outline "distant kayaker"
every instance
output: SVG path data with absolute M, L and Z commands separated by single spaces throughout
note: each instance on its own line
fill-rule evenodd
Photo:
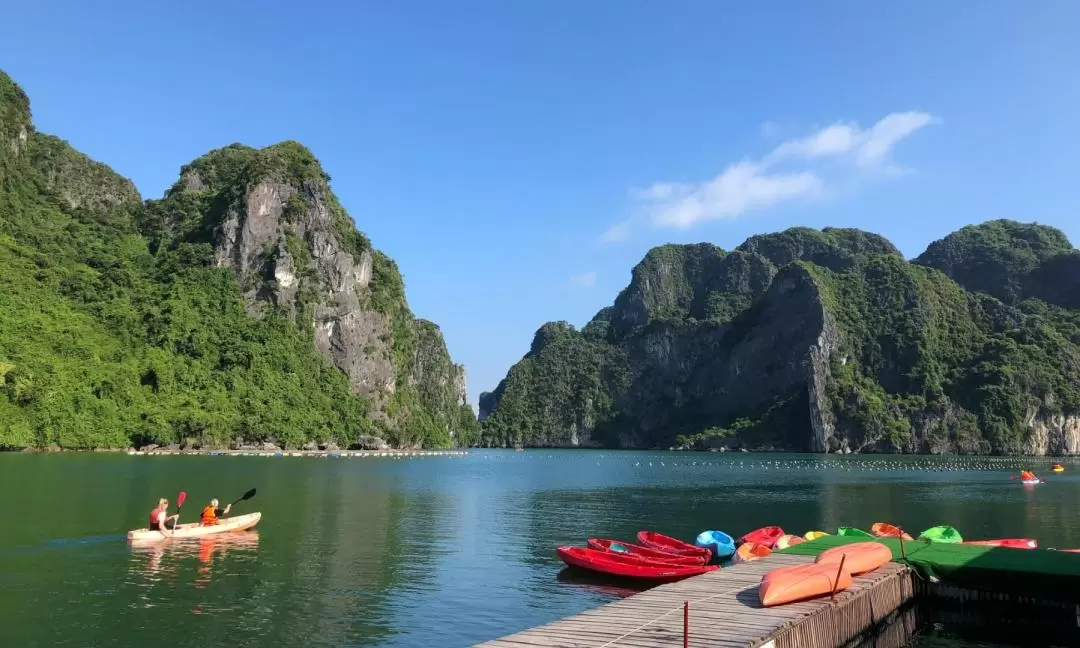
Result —
M 159 531 L 164 535 L 169 536 L 173 535 L 172 529 L 175 527 L 179 514 L 169 516 L 167 512 L 169 503 L 168 499 L 164 498 L 160 498 L 157 507 L 150 512 L 150 529 Z
M 219 518 L 228 514 L 231 508 L 231 504 L 227 505 L 224 509 L 219 508 L 219 500 L 215 498 L 210 501 L 209 505 L 204 508 L 201 515 L 201 520 L 203 525 L 214 525 L 219 523 Z

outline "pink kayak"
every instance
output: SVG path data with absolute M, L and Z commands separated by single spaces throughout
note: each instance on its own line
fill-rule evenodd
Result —
M 1034 549 L 1038 548 L 1038 543 L 1036 539 L 1020 538 L 1010 538 L 1006 539 L 995 539 L 975 541 L 967 541 L 960 543 L 965 545 L 986 546 L 1002 547 L 1018 549 Z

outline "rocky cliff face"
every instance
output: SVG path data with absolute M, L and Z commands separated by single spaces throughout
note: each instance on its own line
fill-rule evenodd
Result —
M 581 440 L 624 447 L 663 447 L 680 444 L 719 448 L 785 449 L 840 452 L 1075 452 L 1075 419 L 1080 410 L 1080 314 L 1040 300 L 1010 303 L 968 291 L 938 271 L 904 261 L 894 246 L 880 236 L 852 230 L 798 228 L 775 234 L 752 237 L 731 254 L 710 245 L 664 246 L 652 250 L 633 271 L 630 286 L 580 332 L 565 324 L 543 326 L 529 353 L 482 402 L 484 437 L 489 444 L 578 445 Z M 1011 264 L 1005 255 L 999 286 L 1041 274 L 1042 264 Z M 1034 236 L 1060 249 L 1060 232 L 1046 231 Z M 975 252 L 970 246 L 967 252 L 950 256 L 958 268 Z M 1017 247 L 1033 236 L 1017 224 Z M 1044 256 L 1060 265 L 1062 249 Z
M 330 189 L 329 178 L 309 150 L 292 141 L 258 150 L 238 144 L 215 150 L 183 167 L 178 181 L 161 200 L 143 202 L 131 182 L 55 138 L 34 131 L 26 95 L 0 71 L 0 272 L 6 279 L 0 290 L 0 449 L 33 446 L 112 447 L 146 443 L 218 446 L 270 442 L 290 447 L 379 443 L 375 435 L 404 447 L 473 443 L 479 427 L 466 403 L 465 369 L 452 361 L 437 325 L 412 316 L 398 267 L 359 232 Z
M 212 152 L 182 168 L 181 177 L 161 202 L 151 207 L 158 217 L 143 224 L 152 236 L 160 232 L 159 246 L 181 241 L 212 244 L 214 265 L 233 270 L 251 317 L 284 316 L 312 329 L 315 348 L 347 376 L 354 392 L 373 402 L 372 417 L 395 430 L 395 435 L 420 442 L 407 427 L 419 426 L 444 439 L 458 434 L 459 415 L 466 406 L 465 368 L 452 362 L 437 325 L 414 318 L 406 303 L 402 278 L 394 262 L 373 247 L 365 236 L 358 232 L 329 187 L 329 178 L 309 150 L 293 141 L 258 150 L 236 144 Z

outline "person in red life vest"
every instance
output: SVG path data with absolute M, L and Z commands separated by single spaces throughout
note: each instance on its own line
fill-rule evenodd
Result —
M 201 521 L 203 525 L 213 525 L 218 524 L 219 520 L 218 518 L 227 514 L 231 508 L 231 504 L 227 505 L 224 509 L 219 508 L 219 501 L 215 498 L 210 501 L 209 505 L 204 508 L 201 515 Z
M 165 498 L 160 498 L 157 507 L 151 511 L 149 516 L 150 522 L 149 529 L 160 531 L 163 535 L 172 536 L 179 514 L 169 516 L 167 512 L 169 501 Z

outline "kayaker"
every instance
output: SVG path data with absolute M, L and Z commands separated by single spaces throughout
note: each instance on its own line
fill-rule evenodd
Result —
M 219 517 L 226 516 L 231 508 L 231 504 L 227 505 L 224 509 L 219 508 L 219 500 L 215 498 L 210 501 L 209 505 L 204 508 L 201 515 L 201 519 L 203 526 L 219 524 Z
M 149 516 L 150 522 L 149 529 L 156 530 L 167 536 L 172 536 L 179 514 L 169 516 L 167 512 L 169 503 L 168 499 L 164 498 L 160 498 L 157 507 L 151 511 Z

